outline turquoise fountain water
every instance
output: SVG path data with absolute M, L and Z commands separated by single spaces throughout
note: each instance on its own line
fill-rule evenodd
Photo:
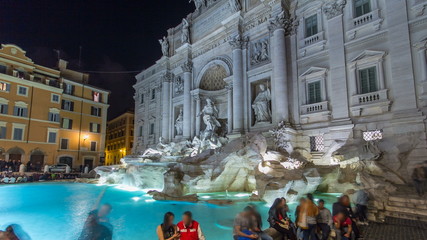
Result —
M 0 226 L 3 230 L 8 224 L 18 224 L 30 238 L 24 239 L 41 240 L 73 240 L 77 239 L 81 231 L 88 212 L 92 209 L 98 196 L 107 186 L 102 186 L 87 184 L 65 183 L 35 183 L 31 184 L 7 185 L 0 186 Z M 183 212 L 189 210 L 193 212 L 195 220 L 199 221 L 208 240 L 220 240 L 231 239 L 233 217 L 245 207 L 248 203 L 238 203 L 228 206 L 218 206 L 206 203 L 167 202 L 155 201 L 143 191 L 119 186 L 109 186 L 101 203 L 110 203 L 113 207 L 110 219 L 114 229 L 113 239 L 118 240 L 156 240 L 155 230 L 157 225 L 162 221 L 163 214 L 168 211 L 174 212 L 178 220 Z M 206 200 L 214 198 L 231 198 L 238 199 L 247 198 L 248 194 L 236 193 L 215 193 L 200 195 L 201 200 Z M 264 220 L 264 227 L 268 226 L 266 222 L 268 207 L 261 203 L 255 203 L 258 207 Z M 335 201 L 337 195 L 325 195 L 320 196 L 329 203 Z M 289 204 L 293 214 L 296 204 Z

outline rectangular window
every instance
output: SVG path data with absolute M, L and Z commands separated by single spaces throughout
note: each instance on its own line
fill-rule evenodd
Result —
M 13 140 L 22 141 L 23 139 L 23 131 L 25 131 L 21 128 L 14 128 L 13 135 Z
M 62 121 L 62 128 L 67 129 L 72 129 L 73 121 L 72 119 L 63 118 Z
M 1 126 L 3 127 L 0 127 L 0 139 L 6 139 L 6 132 L 7 128 L 5 126 Z
M 51 102 L 58 103 L 59 103 L 60 99 L 60 96 L 56 94 L 52 94 L 51 97 Z
M 372 0 L 355 0 L 354 2 L 355 14 L 355 18 L 362 16 L 370 12 L 371 12 L 371 5 L 370 1 Z
M 372 67 L 368 68 L 359 70 L 359 76 L 360 88 L 361 94 L 364 94 L 378 91 L 377 83 L 376 68 L 377 67 Z
M 27 96 L 28 94 L 28 88 L 23 86 L 18 86 L 18 90 L 17 94 L 23 96 Z
M 90 151 L 96 151 L 97 143 L 97 142 L 92 141 L 90 147 Z
M 140 104 L 143 104 L 144 102 L 144 94 L 140 94 Z
M 99 107 L 95 107 L 91 106 L 91 114 L 92 116 L 96 116 L 100 117 L 101 115 L 101 108 Z
M 0 104 L 0 114 L 8 114 L 8 105 L 6 104 Z
M 100 124 L 94 123 L 90 123 L 90 132 L 97 133 L 101 132 L 100 131 Z
M 143 136 L 143 127 L 141 126 L 140 125 L 139 130 L 138 136 L 141 137 Z
M 61 139 L 61 144 L 60 145 L 61 149 L 68 149 L 69 145 L 69 139 Z
M 70 111 L 74 111 L 74 102 L 67 100 L 62 100 L 62 109 L 65 110 Z
M 308 37 L 312 36 L 318 33 L 318 27 L 317 18 L 317 14 L 314 15 L 309 17 L 305 19 L 305 27 L 306 33 L 305 31 L 306 37 Z
M 9 92 L 10 90 L 10 85 L 9 83 L 1 82 L 0 83 L 0 91 Z
M 92 91 L 92 93 L 93 101 L 97 102 L 101 102 L 102 94 L 98 92 L 94 91 Z
M 151 98 L 152 100 L 155 99 L 156 95 L 155 89 L 152 89 L 151 92 Z
M 310 148 L 311 152 L 322 152 L 324 149 L 324 142 L 323 135 L 320 135 L 316 136 L 310 136 Z
M 48 120 L 52 122 L 59 122 L 60 118 L 59 113 L 53 113 L 49 112 L 48 116 Z
M 55 132 L 48 132 L 48 143 L 56 143 L 57 133 Z
M 321 83 L 320 81 L 316 81 L 308 84 L 308 96 L 309 104 L 312 104 L 317 103 L 322 101 L 321 96 Z
M 64 93 L 70 95 L 74 95 L 74 93 L 75 87 L 73 85 L 69 84 L 64 84 Z
M 151 123 L 150 126 L 150 135 L 153 135 L 154 133 L 155 126 L 154 123 Z
M 0 65 L 0 73 L 6 74 L 7 70 L 7 67 L 3 65 Z
M 28 110 L 27 108 L 19 107 L 14 107 L 14 116 L 25 117 L 27 117 Z

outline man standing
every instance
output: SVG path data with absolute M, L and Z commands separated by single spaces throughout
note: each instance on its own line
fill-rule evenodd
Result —
M 368 206 L 368 202 L 369 198 L 367 190 L 361 189 L 355 192 L 355 200 L 357 212 L 356 213 L 360 222 L 366 225 L 368 224 L 367 214 Z
M 426 178 L 426 173 L 422 164 L 417 164 L 414 169 L 413 171 L 412 178 L 417 193 L 421 198 L 424 194 L 424 185 Z
M 318 202 L 319 214 L 317 218 L 317 224 L 320 229 L 321 229 L 322 233 L 322 235 L 321 240 L 328 240 L 331 230 L 332 224 L 333 224 L 331 212 L 326 208 L 324 206 L 324 200 L 320 199 Z
M 192 217 L 192 213 L 189 211 L 185 211 L 182 217 L 182 221 L 177 224 L 177 230 L 181 235 L 180 240 L 205 240 L 205 237 L 198 222 L 193 220 Z

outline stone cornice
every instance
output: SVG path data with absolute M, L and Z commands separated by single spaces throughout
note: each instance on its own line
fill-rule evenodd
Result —
M 343 14 L 343 10 L 347 2 L 347 0 L 332 0 L 325 4 L 323 8 L 323 11 L 327 17 L 328 20 L 333 18 L 339 15 Z

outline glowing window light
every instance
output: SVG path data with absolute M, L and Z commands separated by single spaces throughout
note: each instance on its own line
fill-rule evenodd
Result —
M 368 142 L 369 141 L 381 140 L 383 138 L 383 134 L 382 130 L 370 130 L 372 131 L 367 131 L 363 132 L 363 139 Z

